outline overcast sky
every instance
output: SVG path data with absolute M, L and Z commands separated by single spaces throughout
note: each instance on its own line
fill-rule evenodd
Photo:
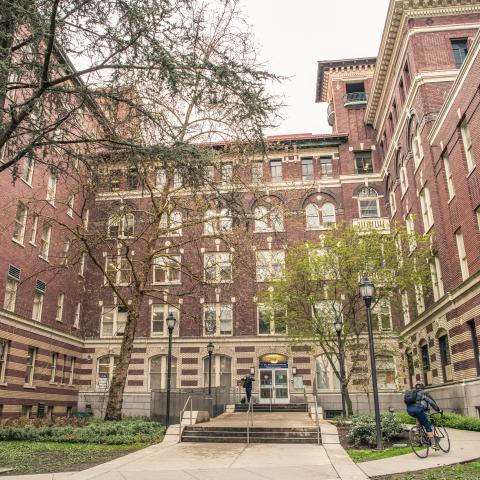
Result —
M 244 11 L 253 29 L 257 41 L 261 47 L 261 56 L 270 71 L 290 78 L 276 89 L 278 93 L 282 94 L 287 107 L 281 112 L 284 119 L 278 127 L 266 133 L 269 134 L 306 133 L 330 133 L 331 129 L 326 122 L 326 104 L 315 104 L 315 93 L 317 61 L 348 58 L 377 56 L 389 0 L 369 0 L 365 2 L 353 0 L 242 0 Z

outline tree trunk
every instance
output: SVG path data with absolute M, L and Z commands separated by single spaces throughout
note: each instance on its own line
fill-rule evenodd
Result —
M 347 417 L 353 415 L 353 410 L 352 401 L 349 392 L 347 383 L 346 385 L 342 385 L 345 401 L 346 413 Z
M 109 389 L 107 405 L 105 413 L 105 420 L 120 420 L 122 417 L 123 395 L 127 380 L 128 370 L 130 364 L 139 314 L 139 310 L 138 306 L 140 303 L 136 298 L 135 305 L 128 305 L 128 314 L 118 362 L 114 370 L 112 380 Z

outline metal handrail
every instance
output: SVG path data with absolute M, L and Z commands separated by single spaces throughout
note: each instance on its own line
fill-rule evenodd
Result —
M 307 393 L 306 386 L 303 387 L 303 388 L 305 404 L 306 404 L 306 411 L 308 414 L 308 404 Z
M 193 408 L 193 400 L 191 394 L 187 399 L 185 403 L 183 408 L 180 413 L 179 436 L 179 442 L 181 441 L 182 429 L 182 424 L 183 416 L 187 408 L 188 403 L 190 403 L 190 426 L 192 426 Z
M 247 442 L 249 445 L 250 441 L 250 426 L 254 427 L 253 426 L 253 394 L 250 398 L 249 405 L 247 411 Z
M 317 444 L 320 445 L 320 426 L 319 422 L 318 405 L 318 400 L 316 392 L 314 394 L 314 400 L 315 414 L 315 418 L 317 429 Z

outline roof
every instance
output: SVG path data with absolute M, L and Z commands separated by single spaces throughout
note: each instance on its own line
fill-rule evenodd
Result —
M 360 58 L 329 60 L 318 61 L 316 92 L 316 97 L 315 101 L 318 102 L 326 101 L 326 90 L 327 84 L 325 77 L 326 72 L 333 69 L 355 67 L 369 65 L 375 65 L 376 61 L 376 57 L 362 57 Z

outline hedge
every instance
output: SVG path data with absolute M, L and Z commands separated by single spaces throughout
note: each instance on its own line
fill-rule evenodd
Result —
M 480 431 L 480 419 L 474 417 L 462 415 L 454 413 L 444 413 L 444 417 L 440 419 L 440 422 L 443 426 L 456 429 L 472 431 Z M 405 411 L 401 413 L 394 414 L 399 418 L 402 423 L 407 424 L 415 424 L 415 419 L 409 416 Z

